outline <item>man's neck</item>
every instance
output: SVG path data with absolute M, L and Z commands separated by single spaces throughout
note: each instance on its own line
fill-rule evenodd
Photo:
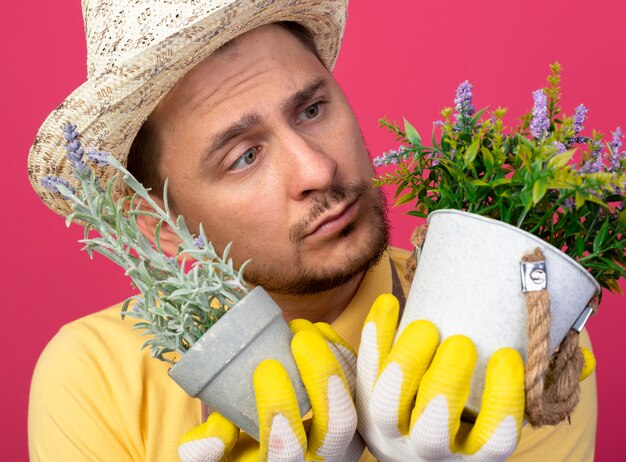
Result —
M 341 314 L 351 301 L 355 295 L 365 274 L 365 271 L 347 283 L 330 290 L 316 294 L 299 296 L 270 293 L 275 302 L 280 306 L 287 322 L 299 318 L 308 320 L 314 323 L 321 322 L 332 323 Z

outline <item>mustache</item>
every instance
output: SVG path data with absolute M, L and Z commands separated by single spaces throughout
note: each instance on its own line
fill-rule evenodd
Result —
M 372 187 L 370 183 L 355 183 L 346 185 L 338 184 L 333 184 L 329 189 L 326 195 L 320 198 L 316 198 L 308 215 L 299 222 L 292 226 L 289 233 L 291 242 L 296 242 L 301 239 L 303 235 L 313 222 L 318 219 L 321 215 L 332 207 L 332 205 L 345 201 L 346 199 L 353 200 L 362 195 L 368 194 Z

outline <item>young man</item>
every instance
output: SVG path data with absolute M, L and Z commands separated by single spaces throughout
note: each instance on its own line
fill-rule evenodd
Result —
M 387 248 L 388 233 L 382 198 L 368 183 L 374 172 L 353 114 L 343 94 L 330 73 L 341 37 L 346 5 L 341 1 L 258 2 L 222 1 L 183 8 L 155 3 L 149 7 L 129 2 L 84 2 L 89 43 L 96 52 L 90 56 L 90 80 L 82 92 L 69 98 L 44 124 L 31 153 L 30 170 L 33 183 L 48 205 L 61 214 L 68 213 L 64 202 L 38 188 L 39 178 L 51 171 L 63 171 L 62 140 L 52 139 L 68 119 L 77 124 L 89 145 L 110 151 L 128 164 L 159 200 L 162 182 L 168 177 L 171 209 L 185 218 L 191 230 L 201 224 L 218 250 L 232 240 L 235 265 L 252 258 L 246 273 L 247 280 L 266 289 L 283 310 L 285 318 L 328 322 L 356 350 L 363 325 L 375 298 L 382 293 L 403 294 L 405 253 Z M 184 393 L 167 375 L 167 367 L 140 351 L 141 338 L 119 319 L 119 305 L 77 321 L 63 328 L 47 347 L 36 369 L 32 390 L 29 427 L 32 460 L 175 460 L 179 436 L 202 422 L 201 404 Z M 558 460 L 588 460 L 592 457 L 595 426 L 594 383 L 584 383 L 582 403 L 571 424 L 541 430 L 523 429 L 518 460 L 539 460 L 549 453 Z M 359 419 L 366 444 L 384 460 L 404 460 L 405 441 L 373 430 L 368 408 L 360 408 Z M 519 424 L 506 432 L 505 450 L 491 458 L 476 453 L 491 440 L 491 435 L 465 455 L 441 453 L 435 460 L 467 456 L 468 460 L 500 460 L 517 445 Z M 178 241 L 166 228 L 160 233 L 163 249 L 173 254 Z M 131 13 L 155 27 L 132 30 Z M 155 223 L 146 218 L 140 222 L 147 236 L 152 236 Z M 448 417 L 440 416 L 431 422 L 449 431 Z M 296 21 L 312 32 L 312 42 L 299 27 L 279 21 Z M 516 406 L 506 402 L 495 406 L 504 414 Z M 336 460 L 348 459 L 345 445 L 334 455 Z M 107 42 L 111 30 L 118 31 L 122 36 Z M 442 384 L 441 393 L 456 385 Z

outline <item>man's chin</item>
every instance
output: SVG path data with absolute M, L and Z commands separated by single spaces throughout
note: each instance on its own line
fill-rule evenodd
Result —
M 331 290 L 346 284 L 361 276 L 379 261 L 384 253 L 385 247 L 366 259 L 345 262 L 340 266 L 333 266 L 324 268 L 319 266 L 311 268 L 298 267 L 298 274 L 275 273 L 270 277 L 267 272 L 263 275 L 250 272 L 245 278 L 254 285 L 260 285 L 269 292 L 281 295 L 288 295 L 301 296 L 317 294 Z
M 355 235 L 344 236 L 342 245 L 338 245 L 321 252 L 313 252 L 309 256 L 306 251 L 298 255 L 294 264 L 289 268 L 287 264 L 281 268 L 262 268 L 254 267 L 253 262 L 247 269 L 245 276 L 247 280 L 253 284 L 262 286 L 269 292 L 282 295 L 313 295 L 334 289 L 348 283 L 361 276 L 380 261 L 387 247 L 389 234 L 386 220 L 384 217 L 374 231 L 370 231 L 369 239 L 362 239 Z

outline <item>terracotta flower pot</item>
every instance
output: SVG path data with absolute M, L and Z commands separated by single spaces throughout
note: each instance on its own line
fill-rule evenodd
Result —
M 311 408 L 291 352 L 290 345 L 293 334 L 283 317 L 280 309 L 261 287 L 257 287 L 232 308 L 195 343 L 179 360 L 169 372 L 170 376 L 190 395 L 199 398 L 211 408 L 218 411 L 237 426 L 258 440 L 259 436 L 258 417 L 252 379 L 255 368 L 264 359 L 277 359 L 285 367 L 295 388 L 302 416 Z
M 488 218 L 456 210 L 440 210 L 429 214 L 427 236 L 421 251 L 417 268 L 400 325 L 399 332 L 412 320 L 428 319 L 438 327 L 442 340 L 454 334 L 464 334 L 473 340 L 478 350 L 478 361 L 472 381 L 470 395 L 466 409 L 474 413 L 479 410 L 484 386 L 485 370 L 489 357 L 498 349 L 506 346 L 516 348 L 526 360 L 527 344 L 527 324 L 528 314 L 525 295 L 522 290 L 520 269 L 522 257 L 538 247 L 544 253 L 551 314 L 550 348 L 552 353 L 587 306 L 592 297 L 600 292 L 600 286 L 584 268 L 564 253 L 542 240 L 516 227 Z

